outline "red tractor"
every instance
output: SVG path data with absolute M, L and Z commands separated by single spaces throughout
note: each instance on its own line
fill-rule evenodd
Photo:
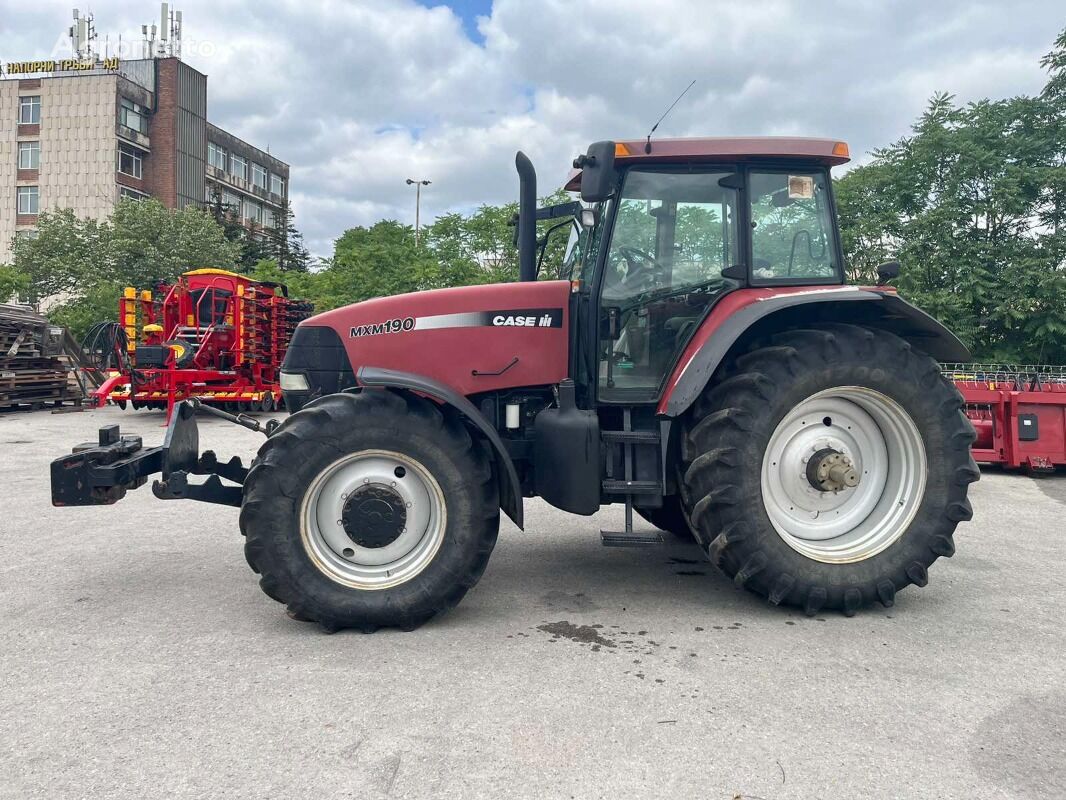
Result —
M 535 172 L 520 152 L 519 283 L 445 289 L 371 300 L 315 316 L 299 325 L 283 365 L 281 382 L 292 416 L 267 428 L 268 437 L 250 467 L 197 452 L 196 400 L 180 404 L 162 446 L 148 449 L 113 426 L 51 466 L 54 505 L 112 503 L 159 471 L 153 492 L 161 498 L 192 498 L 239 506 L 247 558 L 268 595 L 287 606 L 291 615 L 333 629 L 413 628 L 457 604 L 483 573 L 496 540 L 501 510 L 522 528 L 524 498 L 536 496 L 562 510 L 589 516 L 606 504 L 625 503 L 625 531 L 601 533 L 606 545 L 639 546 L 661 543 L 661 534 L 633 531 L 633 511 L 672 536 L 692 537 L 737 585 L 810 614 L 837 608 L 849 616 L 873 600 L 890 607 L 899 589 L 926 584 L 931 563 L 954 552 L 953 531 L 972 514 L 966 491 L 980 474 L 969 452 L 974 436 L 958 390 L 942 376 L 936 361 L 964 361 L 968 351 L 950 332 L 885 286 L 846 287 L 829 169 L 849 160 L 845 143 L 800 137 L 598 142 L 576 160 L 567 188 L 580 191 L 580 201 L 537 210 Z M 571 235 L 558 280 L 538 280 L 537 220 L 559 220 Z M 897 263 L 881 268 L 882 285 L 899 272 Z

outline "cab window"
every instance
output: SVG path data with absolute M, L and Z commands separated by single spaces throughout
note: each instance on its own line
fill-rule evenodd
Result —
M 721 270 L 738 263 L 737 250 L 735 174 L 731 171 L 674 171 L 647 169 L 629 169 L 617 202 L 611 240 L 600 284 L 600 340 L 599 395 L 602 400 L 654 400 L 665 377 L 709 304 L 725 287 Z
M 835 280 L 838 274 L 826 175 L 818 171 L 764 171 L 752 170 L 749 180 L 751 204 L 752 250 L 752 276 L 755 282 L 824 279 Z

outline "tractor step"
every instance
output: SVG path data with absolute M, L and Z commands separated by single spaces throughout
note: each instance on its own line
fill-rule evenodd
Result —
M 657 495 L 662 493 L 663 489 L 662 484 L 658 481 L 636 480 L 603 480 L 602 485 L 603 491 L 608 494 L 631 495 Z
M 665 542 L 660 532 L 619 532 L 600 530 L 601 542 L 606 547 L 623 547 L 634 548 L 658 546 Z
M 607 430 L 601 432 L 601 437 L 604 441 L 611 442 L 629 443 L 638 444 L 656 444 L 660 442 L 660 436 L 657 430 Z

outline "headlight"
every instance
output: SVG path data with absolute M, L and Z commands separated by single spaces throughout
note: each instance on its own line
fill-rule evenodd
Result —
M 280 374 L 280 386 L 283 391 L 295 391 L 300 392 L 309 391 L 309 385 L 305 375 L 302 373 L 287 373 L 283 371 Z

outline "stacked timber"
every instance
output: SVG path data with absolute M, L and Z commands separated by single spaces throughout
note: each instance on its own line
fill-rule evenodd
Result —
M 64 329 L 49 323 L 47 319 L 26 307 L 0 304 L 0 411 L 23 407 L 39 408 L 45 405 L 61 405 L 67 402 L 80 403 L 83 394 L 69 359 L 64 353 Z

